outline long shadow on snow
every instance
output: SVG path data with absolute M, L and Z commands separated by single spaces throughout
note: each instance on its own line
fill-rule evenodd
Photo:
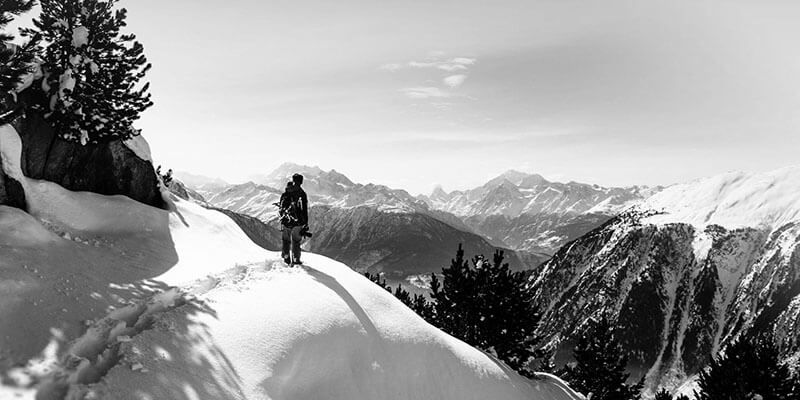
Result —
M 216 311 L 203 302 L 195 300 L 155 316 L 151 325 L 120 348 L 124 361 L 112 368 L 103 379 L 103 384 L 95 388 L 101 398 L 124 400 L 132 399 L 160 399 L 183 400 L 244 398 L 240 378 L 230 360 L 215 343 L 207 325 L 201 320 L 209 316 L 217 319 Z M 145 372 L 131 370 L 131 364 L 140 363 Z
M 39 356 L 48 350 L 62 357 L 68 341 L 82 335 L 86 328 L 84 322 L 104 317 L 110 309 L 125 306 L 131 299 L 144 298 L 167 289 L 167 284 L 151 279 L 166 272 L 177 263 L 178 257 L 169 228 L 169 212 L 130 202 L 132 207 L 147 207 L 147 220 L 140 223 L 151 231 L 112 236 L 76 238 L 74 233 L 65 240 L 65 233 L 53 225 L 46 229 L 39 220 L 19 210 L 6 207 L 0 207 L 0 241 L 0 381 L 13 386 L 9 373 L 11 369 Z

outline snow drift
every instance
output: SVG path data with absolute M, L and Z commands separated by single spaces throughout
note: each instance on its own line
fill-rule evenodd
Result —
M 70 192 L 52 183 L 24 178 L 19 168 L 19 137 L 9 125 L 0 128 L 0 148 L 5 172 L 21 182 L 28 197 L 29 213 L 0 205 L 0 370 L 0 398 L 79 399 L 569 399 L 581 398 L 557 378 L 543 374 L 532 380 L 521 377 L 500 362 L 427 324 L 391 295 L 341 263 L 307 253 L 304 267 L 288 268 L 279 263 L 279 256 L 255 246 L 227 215 L 171 197 L 169 211 L 146 206 L 122 196 L 105 196 L 83 192 Z

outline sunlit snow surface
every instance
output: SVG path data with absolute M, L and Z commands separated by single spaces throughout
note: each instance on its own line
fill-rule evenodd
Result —
M 787 223 L 800 219 L 800 165 L 758 174 L 748 174 L 740 172 L 732 172 L 681 184 L 673 185 L 654 195 L 637 206 L 641 209 L 660 211 L 665 213 L 647 218 L 647 222 L 657 224 L 676 222 L 688 223 L 700 227 L 716 224 L 731 229 L 743 227 L 766 228 L 777 228 Z
M 257 248 L 226 215 L 171 197 L 169 211 L 152 208 L 123 197 L 68 191 L 52 183 L 23 178 L 19 170 L 19 137 L 7 126 L 0 128 L 0 150 L 6 172 L 22 181 L 27 193 L 31 214 L 0 205 L 0 354 L 0 398 L 211 399 L 571 399 L 580 398 L 555 377 L 543 375 L 533 380 L 525 379 L 487 355 L 432 327 L 384 290 L 341 263 L 313 254 L 304 254 L 305 266 L 290 268 L 282 265 L 277 254 Z

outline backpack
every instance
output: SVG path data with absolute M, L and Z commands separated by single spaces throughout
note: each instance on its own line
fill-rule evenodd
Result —
M 279 215 L 281 224 L 288 226 L 294 226 L 299 225 L 302 213 L 302 202 L 301 197 L 298 192 L 295 196 L 294 193 L 283 193 L 279 203 Z

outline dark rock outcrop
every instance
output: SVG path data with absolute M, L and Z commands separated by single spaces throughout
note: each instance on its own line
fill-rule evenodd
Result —
M 23 188 L 21 184 L 17 181 L 5 174 L 1 167 L 0 169 L 0 205 L 4 205 L 19 208 L 25 210 L 27 209 L 27 205 Z M 2 165 L 2 160 L 0 155 L 0 165 Z
M 59 138 L 53 128 L 33 106 L 44 104 L 44 96 L 39 92 L 27 91 L 20 94 L 20 101 L 26 105 L 28 110 L 23 117 L 16 120 L 14 125 L 22 139 L 21 167 L 24 175 L 30 178 L 51 181 L 73 191 L 88 191 L 106 195 L 124 195 L 140 202 L 163 209 L 164 203 L 158 187 L 156 174 L 151 162 L 141 159 L 121 141 L 115 140 L 99 144 L 85 146 Z

